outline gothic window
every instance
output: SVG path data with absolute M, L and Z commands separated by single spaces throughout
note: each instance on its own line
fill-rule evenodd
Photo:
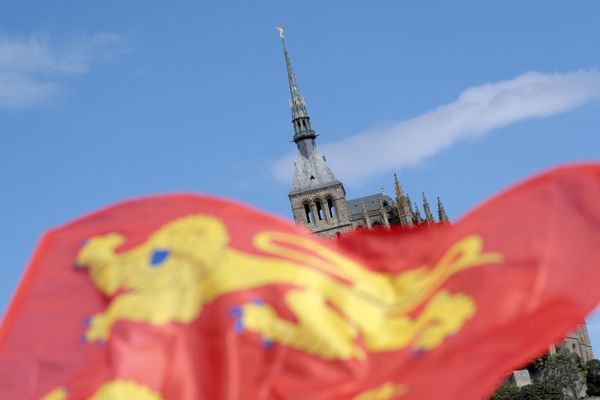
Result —
M 327 199 L 327 204 L 330 217 L 334 218 L 334 214 L 335 216 L 337 212 L 336 212 L 332 197 Z
M 319 220 L 323 220 L 323 211 L 320 200 L 317 200 L 316 202 L 316 206 L 318 217 Z
M 308 204 L 305 203 L 304 206 L 305 214 L 307 223 L 309 223 L 309 225 L 312 221 L 312 213 Z

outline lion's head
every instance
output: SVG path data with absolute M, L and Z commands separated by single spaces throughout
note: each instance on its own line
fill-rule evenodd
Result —
M 120 289 L 142 291 L 159 290 L 167 286 L 172 288 L 192 284 L 205 277 L 217 266 L 229 242 L 229 237 L 225 226 L 219 219 L 204 215 L 190 215 L 175 220 L 163 226 L 156 231 L 143 243 L 131 249 L 119 252 L 118 248 L 126 242 L 126 238 L 120 233 L 111 233 L 93 237 L 87 241 L 77 255 L 77 265 L 88 268 L 93 282 L 106 295 L 112 296 Z

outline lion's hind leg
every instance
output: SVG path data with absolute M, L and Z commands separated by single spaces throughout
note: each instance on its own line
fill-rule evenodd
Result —
M 447 338 L 457 333 L 474 314 L 475 306 L 471 298 L 463 294 L 453 294 L 446 290 L 441 290 L 432 297 L 426 304 L 422 312 L 415 317 L 411 317 L 406 314 L 401 314 L 397 316 L 387 316 L 371 326 L 364 326 L 365 342 L 369 350 L 377 352 L 388 351 L 410 348 L 415 351 L 432 349 L 438 346 Z
M 237 318 L 236 325 L 237 330 L 245 329 L 260 334 L 264 343 L 276 342 L 327 359 L 345 359 L 362 358 L 364 354 L 361 348 L 354 342 L 357 335 L 357 329 L 328 305 L 322 296 L 314 292 L 306 291 L 291 291 L 286 294 L 285 299 L 287 305 L 292 310 L 298 321 L 297 323 L 280 318 L 273 307 L 260 301 L 255 301 L 244 305 L 233 311 Z

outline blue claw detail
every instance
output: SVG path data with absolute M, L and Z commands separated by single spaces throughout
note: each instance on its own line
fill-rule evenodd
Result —
M 244 331 L 244 327 L 243 322 L 241 316 L 237 318 L 236 319 L 234 325 L 234 329 L 236 333 L 240 333 Z
M 242 318 L 243 314 L 243 310 L 241 306 L 235 306 L 237 307 L 233 307 L 228 311 L 229 315 L 235 318 L 234 325 L 234 329 L 236 333 L 241 333 L 244 329 Z
M 273 344 L 273 342 L 269 339 L 265 337 L 262 337 L 261 341 L 263 348 L 267 349 L 265 350 L 269 350 L 272 348 Z
M 232 316 L 237 317 L 241 316 L 243 312 L 242 313 L 242 309 L 240 306 L 236 306 L 231 308 L 228 313 Z
M 86 317 L 82 320 L 82 324 L 85 326 L 90 327 L 91 325 L 91 323 L 92 317 L 88 317 L 90 316 Z
M 251 303 L 252 303 L 259 306 L 264 306 L 265 304 L 265 302 L 261 299 L 257 297 L 253 297 L 252 299 L 251 297 Z
M 80 336 L 80 342 L 83 343 L 88 343 L 88 340 L 85 334 L 84 334 Z
M 414 353 L 417 358 L 421 358 L 426 354 L 426 350 L 422 348 L 417 348 Z

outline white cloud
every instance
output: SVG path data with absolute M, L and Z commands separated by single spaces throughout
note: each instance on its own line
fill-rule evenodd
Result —
M 509 80 L 472 87 L 463 91 L 456 100 L 414 118 L 380 129 L 363 132 L 339 142 L 322 145 L 320 149 L 339 178 L 344 181 L 358 183 L 373 175 L 415 165 L 466 138 L 481 136 L 501 127 L 526 119 L 547 117 L 579 106 L 600 96 L 600 71 L 577 71 L 561 74 L 547 74 L 536 72 L 528 72 Z M 272 166 L 272 172 L 278 180 L 290 182 L 293 157 L 289 155 L 276 161 Z
M 122 36 L 110 33 L 101 33 L 91 36 L 78 38 L 67 43 L 50 42 L 45 36 L 32 36 L 28 38 L 11 38 L 0 35 L 0 108 L 14 108 L 30 106 L 49 98 L 60 89 L 61 82 L 65 77 L 75 75 L 87 73 L 92 63 L 113 53 L 124 49 L 124 42 Z

